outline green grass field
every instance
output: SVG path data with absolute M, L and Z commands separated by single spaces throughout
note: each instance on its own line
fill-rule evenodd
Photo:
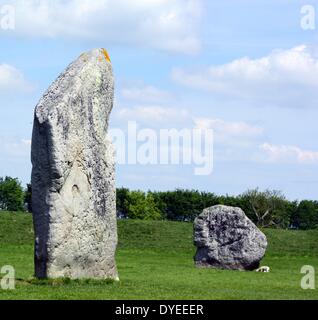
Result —
M 300 272 L 301 266 L 308 264 L 314 266 L 318 271 L 318 230 L 308 231 L 292 231 L 265 229 L 269 244 L 268 250 L 262 264 L 271 266 L 271 273 L 228 271 L 209 269 L 198 269 L 194 267 L 193 258 L 195 251 L 192 241 L 192 224 L 188 223 L 161 221 L 118 221 L 119 242 L 117 256 L 117 263 L 121 282 L 88 280 L 74 281 L 60 279 L 48 281 L 41 281 L 33 279 L 33 238 L 32 219 L 29 214 L 0 212 L 0 268 L 4 265 L 11 265 L 15 267 L 17 280 L 15 290 L 9 291 L 0 290 L 0 299 L 161 299 L 298 299 L 318 299 L 318 290 L 304 290 L 300 288 L 300 281 L 302 276 Z

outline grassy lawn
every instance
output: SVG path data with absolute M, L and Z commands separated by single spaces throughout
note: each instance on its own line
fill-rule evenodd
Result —
M 262 264 L 271 266 L 271 272 L 267 274 L 252 272 L 228 271 L 208 269 L 198 269 L 194 267 L 193 258 L 195 251 L 192 241 L 192 224 L 188 223 L 160 221 L 118 221 L 119 242 L 117 254 L 117 263 L 121 282 L 86 280 L 77 281 L 63 280 L 40 281 L 33 279 L 33 239 L 32 220 L 30 215 L 21 213 L 10 213 L 0 212 L 0 267 L 4 265 L 11 265 L 15 267 L 17 280 L 16 285 L 16 290 L 8 291 L 0 290 L 0 299 L 183 299 L 318 299 L 318 290 L 304 290 L 300 288 L 301 275 L 300 270 L 301 266 L 308 264 L 314 266 L 318 272 L 318 230 L 310 231 L 292 231 L 265 229 L 269 244 L 268 250 Z

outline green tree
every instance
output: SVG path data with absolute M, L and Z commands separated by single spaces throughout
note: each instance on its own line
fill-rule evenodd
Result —
M 188 190 L 183 190 L 179 189 L 171 192 L 165 192 L 161 193 L 161 197 L 162 201 L 166 204 L 165 211 L 165 215 L 167 219 L 174 220 L 193 220 L 202 210 L 202 205 L 200 193 L 198 191 Z
M 305 200 L 300 202 L 297 208 L 292 217 L 292 225 L 297 228 L 305 230 L 308 229 L 313 229 L 318 227 L 318 202 L 314 201 Z
M 286 209 L 287 201 L 284 195 L 279 191 L 275 190 L 271 190 L 259 191 L 259 189 L 253 189 L 248 191 L 241 195 L 241 199 L 247 204 L 248 216 L 250 216 L 256 224 L 262 227 L 267 227 L 272 226 L 281 227 L 281 224 L 288 224 L 290 217 L 286 217 L 287 212 Z
M 27 206 L 28 211 L 31 212 L 32 212 L 32 188 L 31 184 L 27 184 L 27 188 L 24 193 L 24 202 Z
M 2 210 L 13 211 L 23 211 L 24 209 L 24 191 L 21 185 L 21 184 L 17 178 L 6 177 L 4 178 L 0 177 L 0 209 Z
M 116 191 L 116 205 L 117 215 L 127 217 L 128 215 L 128 209 L 126 206 L 126 199 L 128 198 L 129 194 L 129 189 L 125 188 L 118 188 Z
M 130 191 L 126 200 L 125 201 L 125 206 L 128 210 L 128 217 L 132 219 L 151 220 L 160 220 L 162 217 L 161 213 L 159 209 L 156 205 L 153 195 L 150 193 L 147 194 L 141 191 Z
M 244 210 L 243 205 L 243 199 L 240 197 L 239 196 L 237 197 L 227 195 L 225 196 L 219 196 L 218 199 L 218 203 L 216 204 L 221 204 L 223 205 L 235 207 L 239 207 Z
M 166 213 L 167 205 L 163 199 L 162 198 L 162 192 L 153 192 L 149 191 L 148 193 L 153 197 L 155 204 L 155 206 L 159 209 L 161 216 L 162 219 L 167 219 Z

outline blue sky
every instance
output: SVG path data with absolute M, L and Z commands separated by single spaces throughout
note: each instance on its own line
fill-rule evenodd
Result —
M 191 128 L 198 127 L 213 128 L 215 137 L 213 174 L 206 176 L 195 176 L 191 167 L 184 165 L 175 166 L 171 165 L 117 165 L 117 185 L 138 189 L 166 190 L 177 188 L 192 188 L 219 193 L 238 194 L 249 188 L 257 187 L 282 190 L 290 199 L 317 199 L 318 181 L 318 143 L 317 139 L 318 93 L 318 29 L 306 30 L 301 29 L 301 9 L 303 5 L 312 5 L 318 13 L 318 1 L 253 0 L 146 0 L 135 1 L 41 0 L 0 0 L 0 9 L 11 4 L 15 10 L 15 30 L 0 30 L 0 176 L 9 175 L 19 177 L 25 185 L 30 179 L 30 143 L 34 108 L 44 91 L 65 67 L 83 52 L 98 47 L 106 47 L 111 57 L 116 79 L 116 101 L 111 120 L 111 127 L 126 129 L 128 120 L 136 120 L 143 128 Z M 5 14 L 0 13 L 0 22 Z

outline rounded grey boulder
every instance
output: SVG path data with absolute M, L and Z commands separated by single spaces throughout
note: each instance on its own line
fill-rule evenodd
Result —
M 267 246 L 267 238 L 245 214 L 241 208 L 218 205 L 203 210 L 203 212 L 194 220 L 194 243 L 197 247 L 197 251 L 194 258 L 196 266 L 203 267 L 211 267 L 224 269 L 243 270 L 253 270 L 259 267 L 260 261 L 264 256 Z

